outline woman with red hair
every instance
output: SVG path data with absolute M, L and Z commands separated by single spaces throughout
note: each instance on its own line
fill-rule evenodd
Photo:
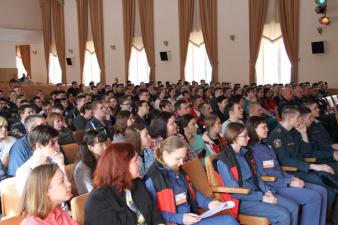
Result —
M 143 182 L 139 177 L 140 173 L 140 162 L 133 145 L 129 143 L 114 143 L 108 147 L 103 155 L 99 159 L 94 175 L 93 184 L 94 188 L 87 199 L 85 206 L 85 225 L 104 225 L 108 224 L 121 225 L 153 225 L 164 224 L 159 211 L 154 201 L 147 191 Z

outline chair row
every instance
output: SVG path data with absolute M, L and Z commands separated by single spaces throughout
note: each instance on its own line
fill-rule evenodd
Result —
M 189 175 L 191 181 L 200 192 L 209 197 L 222 201 L 221 193 L 236 194 L 247 194 L 251 191 L 246 188 L 234 188 L 222 187 L 216 177 L 217 177 L 212 165 L 212 161 L 217 155 L 213 155 L 206 158 L 205 162 L 206 166 L 206 172 L 199 159 L 195 159 L 189 162 L 184 163 L 182 167 L 185 172 Z M 22 217 L 18 216 L 18 211 L 19 197 L 16 191 L 15 177 L 4 180 L 1 184 L 1 199 L 3 218 L 10 218 L 3 221 L 5 222 L 0 224 L 15 224 L 15 221 L 21 221 Z M 81 225 L 83 225 L 84 217 L 84 204 L 89 194 L 85 194 L 78 196 L 74 177 L 74 172 L 75 164 L 71 164 L 66 166 L 65 170 L 68 178 L 72 185 L 72 192 L 74 197 L 71 202 L 72 217 Z M 241 224 L 249 225 L 253 224 L 267 225 L 271 223 L 265 218 L 246 215 L 239 215 L 239 220 Z M 275 181 L 276 177 L 266 177 L 262 177 L 263 180 L 268 181 Z M 290 167 L 282 167 L 286 171 L 296 171 L 296 168 Z M 71 144 L 72 146 L 76 146 L 78 144 Z M 4 223 L 8 221 L 14 221 L 9 223 Z

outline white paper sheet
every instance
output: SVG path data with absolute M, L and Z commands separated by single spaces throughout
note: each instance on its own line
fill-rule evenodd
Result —
M 203 218 L 207 218 L 219 212 L 224 210 L 233 208 L 235 205 L 236 204 L 232 201 L 229 201 L 225 202 L 212 209 L 207 211 L 199 216 L 201 217 L 199 218 L 205 219 Z

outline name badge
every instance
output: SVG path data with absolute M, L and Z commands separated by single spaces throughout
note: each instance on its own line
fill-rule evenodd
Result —
M 274 161 L 272 160 L 265 160 L 267 161 L 263 161 L 263 168 L 266 169 L 270 168 L 274 168 Z
M 185 192 L 175 195 L 175 199 L 176 205 L 180 205 L 187 202 L 187 200 L 186 193 Z

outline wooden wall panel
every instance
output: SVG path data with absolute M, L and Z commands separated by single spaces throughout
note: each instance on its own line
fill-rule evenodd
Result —
M 13 74 L 17 74 L 18 73 L 17 68 L 0 68 L 0 82 L 8 82 L 11 78 L 12 80 Z

